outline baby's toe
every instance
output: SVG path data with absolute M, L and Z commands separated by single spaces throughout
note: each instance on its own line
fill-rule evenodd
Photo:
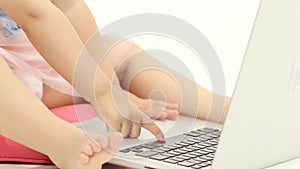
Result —
M 166 119 L 168 117 L 168 113 L 166 112 L 162 112 L 158 117 L 154 117 L 155 119 L 162 120 Z
M 80 158 L 80 162 L 81 164 L 85 164 L 89 162 L 90 157 L 85 154 L 86 153 L 81 153 Z
M 179 111 L 177 110 L 172 110 L 168 109 L 170 110 L 166 110 L 167 116 L 166 118 L 171 119 L 176 119 L 178 117 L 179 113 Z
M 178 104 L 172 103 L 167 103 L 166 105 L 166 109 L 169 109 L 178 110 L 179 108 Z
M 82 153 L 83 153 L 88 156 L 94 155 L 93 154 L 93 150 L 91 146 L 89 145 L 87 145 L 83 147 Z

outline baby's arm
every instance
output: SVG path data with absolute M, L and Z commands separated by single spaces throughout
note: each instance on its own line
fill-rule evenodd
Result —
M 90 72 L 96 70 L 97 64 L 92 59 L 86 50 L 81 40 L 76 31 L 70 22 L 62 12 L 48 0 L 31 0 L 29 4 L 27 0 L 0 0 L 0 8 L 6 13 L 22 28 L 32 43 L 39 52 L 51 66 L 71 84 L 73 81 L 73 77 L 78 57 L 81 54 L 87 62 L 81 63 L 83 73 L 79 76 L 82 83 L 87 82 L 92 82 L 91 78 L 94 78 L 94 72 Z M 94 99 L 94 88 L 90 87 L 93 84 L 81 84 L 73 83 L 80 94 L 89 99 Z M 111 84 L 110 80 L 104 75 L 103 71 L 99 70 L 95 79 L 101 81 L 96 83 L 101 85 L 101 92 L 109 91 Z
M 52 0 L 51 2 L 61 10 L 65 15 L 73 26 L 80 38 L 91 55 L 99 64 L 105 73 L 111 81 L 115 84 L 119 84 L 119 80 L 115 73 L 114 68 L 108 56 L 104 60 L 105 51 L 106 53 L 105 43 L 100 32 L 93 15 L 84 0 Z
M 117 126 L 123 123 L 130 124 L 131 122 L 120 115 L 116 110 L 111 108 L 112 96 L 112 82 L 102 70 L 103 69 L 97 69 L 98 65 L 93 59 L 85 47 L 73 26 L 64 14 L 48 0 L 31 0 L 30 3 L 26 0 L 0 0 L 0 8 L 6 13 L 23 29 L 32 43 L 50 65 L 70 83 L 74 85 L 74 86 L 80 94 L 91 101 L 98 102 L 93 105 L 100 105 L 107 108 L 103 111 L 103 117 L 110 118 L 105 120 L 114 122 Z M 162 132 L 154 122 L 150 122 L 142 125 L 158 137 L 161 137 Z M 148 119 L 141 114 L 136 113 L 138 119 Z M 74 71 L 78 72 L 77 81 L 75 78 L 75 83 L 72 83 L 74 79 Z M 80 62 L 76 62 L 80 54 L 82 57 Z M 104 98 L 109 98 L 109 104 Z M 143 121 L 138 121 L 138 125 Z
M 115 75 L 113 64 L 109 63 L 109 59 L 104 59 L 105 51 L 106 53 L 105 45 L 100 32 L 93 15 L 86 4 L 83 0 L 52 0 L 51 2 L 63 12 L 70 22 L 88 51 L 94 59 L 98 62 L 102 69 L 111 81 L 115 84 L 119 84 L 118 78 Z
M 1 9 L 17 22 L 17 23 L 24 31 L 28 37 L 35 47 L 42 55 L 55 69 L 57 71 L 70 82 L 72 82 L 72 73 L 75 66 L 76 58 L 80 53 L 83 47 L 83 45 L 80 39 L 77 35 L 76 32 L 66 17 L 48 0 L 30 0 L 29 2 L 26 0 L 0 0 L 0 5 Z
M 77 32 L 79 36 L 84 43 L 88 41 L 94 34 L 94 33 L 98 32 L 98 28 L 96 23 L 94 19 L 94 17 L 86 4 L 83 0 L 52 0 L 51 2 L 62 11 L 69 20 Z M 102 44 L 98 44 L 99 46 Z M 100 40 L 98 43 L 101 42 Z
M 118 89 L 122 96 L 126 96 L 124 100 L 129 99 L 139 108 L 144 108 L 146 104 L 148 106 L 146 109 L 149 116 L 154 116 L 155 118 L 162 112 L 158 110 L 169 110 L 169 107 L 164 104 L 160 105 L 158 101 L 150 100 L 152 101 L 139 98 L 132 93 L 121 89 L 120 85 L 119 76 L 115 73 L 116 66 L 122 59 L 120 58 L 125 58 L 131 47 L 132 47 L 133 43 L 128 41 L 120 45 L 120 43 L 116 44 L 111 48 L 107 45 L 113 45 L 111 44 L 107 44 L 107 40 L 110 41 L 112 40 L 106 38 L 118 38 L 111 35 L 107 36 L 103 39 L 96 23 L 94 17 L 88 7 L 83 0 L 52 0 L 51 2 L 61 10 L 69 20 L 77 32 L 85 46 L 94 59 L 98 61 L 99 65 L 103 71 Z M 128 136 L 135 137 L 139 136 L 139 129 L 136 129 L 129 131 L 131 129 L 123 129 L 126 127 L 122 127 L 121 131 L 124 136 Z M 128 109 L 126 110 L 124 102 L 120 108 L 121 111 L 128 111 Z M 118 128 L 119 124 L 115 123 L 115 119 L 112 123 L 113 128 Z M 128 107 L 130 111 L 138 109 L 130 104 L 131 106 Z M 158 117 L 164 118 L 166 117 L 166 113 Z M 109 49 L 109 53 L 106 53 L 108 50 Z M 137 127 L 130 127 L 133 128 L 139 128 Z M 115 100 L 115 103 L 119 102 Z M 129 103 L 126 100 L 125 103 Z

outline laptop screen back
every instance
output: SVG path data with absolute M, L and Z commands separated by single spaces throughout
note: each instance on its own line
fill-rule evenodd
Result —
M 271 1 L 262 1 L 243 64 L 228 115 L 226 120 L 213 165 L 213 169 L 252 168 L 261 168 L 269 166 L 295 158 L 300 157 L 300 138 L 299 134 L 300 128 L 300 85 L 299 81 L 300 69 L 300 50 L 299 46 L 300 42 L 300 13 L 299 9 L 300 5 L 300 1 L 294 0 L 275 0 Z

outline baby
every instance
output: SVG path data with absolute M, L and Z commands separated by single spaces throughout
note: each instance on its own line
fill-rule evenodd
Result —
M 229 102 L 229 98 L 216 94 L 197 85 L 185 77 L 162 64 L 128 40 L 124 40 L 106 51 L 105 45 L 112 36 L 102 36 L 99 32 L 93 17 L 83 0 L 26 0 L 0 0 L 2 32 L 0 36 L 0 74 L 2 78 L 0 86 L 1 97 L 0 102 L 0 133 L 9 138 L 49 156 L 58 167 L 69 169 L 89 169 L 98 168 L 110 159 L 119 146 L 123 137 L 139 137 L 142 127 L 151 132 L 159 140 L 164 141 L 164 136 L 161 130 L 151 119 L 176 119 L 179 113 L 203 119 L 207 119 L 213 99 L 223 100 L 220 106 L 226 112 Z M 106 122 L 111 132 L 106 136 L 100 136 L 92 140 L 81 130 L 51 114 L 49 108 L 87 102 L 92 103 L 99 116 Z M 226 113 L 221 112 L 214 121 L 223 122 Z

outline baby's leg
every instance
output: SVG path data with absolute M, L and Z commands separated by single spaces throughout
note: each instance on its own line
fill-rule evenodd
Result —
M 49 156 L 58 167 L 69 169 L 75 169 L 79 168 L 88 169 L 98 169 L 100 165 L 108 160 L 105 156 L 108 154 L 104 151 L 99 151 L 96 143 L 90 141 L 90 140 L 83 131 L 64 121 L 52 114 L 49 110 L 12 72 L 4 60 L 2 56 L 0 56 L 0 77 L 2 77 L 0 85 L 0 91 L 1 95 L 0 100 L 0 134 L 5 136 L 17 142 Z M 108 135 L 108 148 L 115 150 L 118 146 L 122 138 L 120 135 Z M 90 145 L 93 151 L 88 150 Z M 88 156 L 92 153 L 93 156 Z
M 134 109 L 138 109 L 146 114 L 151 117 L 157 119 L 163 119 L 167 118 L 174 119 L 178 116 L 179 112 L 178 109 L 178 105 L 171 102 L 166 102 L 159 99 L 158 98 L 146 97 L 141 98 L 135 95 L 137 93 L 131 93 L 126 90 L 126 94 L 131 102 Z M 100 63 L 102 69 L 108 77 L 112 80 L 115 85 L 122 85 L 119 80 L 123 78 L 123 74 L 126 73 L 121 70 L 117 68 L 122 62 L 125 58 L 129 57 L 131 47 L 134 43 L 127 41 L 118 44 L 111 48 Z M 107 36 L 106 38 L 108 39 L 111 37 Z M 118 71 L 118 73 L 115 72 Z
M 78 104 L 82 103 L 86 103 L 86 101 L 82 98 L 77 97 L 73 97 L 69 95 L 59 92 L 59 91 L 52 88 L 44 84 L 43 87 L 43 94 L 42 101 L 49 109 L 52 108 L 57 107 L 74 104 L 75 101 Z
M 119 59 L 119 65 L 115 68 L 122 87 L 133 93 L 138 97 L 146 99 L 151 95 L 165 95 L 167 102 L 179 104 L 180 108 L 180 113 L 203 119 L 208 119 L 214 121 L 223 122 L 229 105 L 230 99 L 226 97 L 208 90 L 202 87 L 175 71 L 166 66 L 141 49 L 137 45 L 133 45 L 125 57 Z

